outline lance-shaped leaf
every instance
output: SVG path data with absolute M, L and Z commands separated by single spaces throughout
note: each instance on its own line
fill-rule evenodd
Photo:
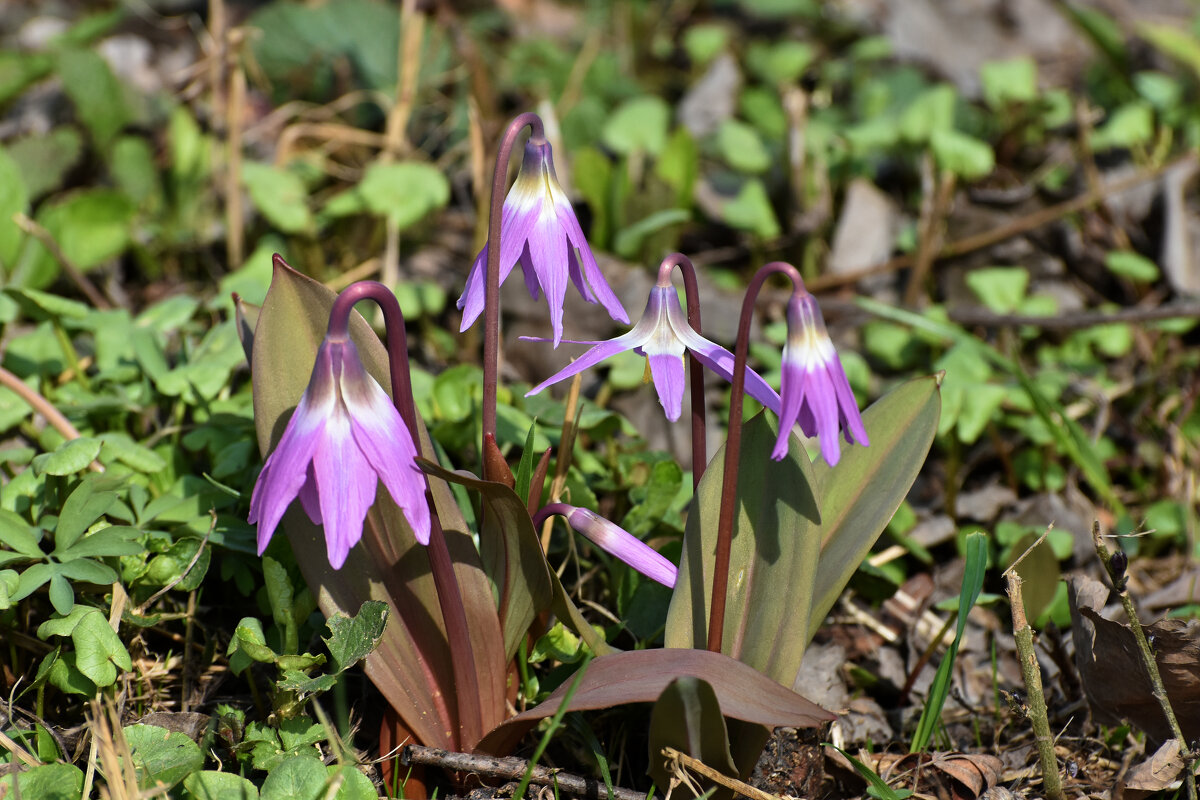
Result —
M 710 684 L 715 692 L 722 716 L 765 726 L 813 727 L 835 718 L 829 712 L 745 664 L 722 654 L 703 650 L 669 648 L 624 652 L 598 657 L 591 661 L 569 704 L 569 710 L 596 710 L 630 703 L 655 702 L 671 682 L 682 677 L 698 678 Z M 491 753 L 510 753 L 522 736 L 540 721 L 556 714 L 572 681 L 566 681 L 541 704 L 508 720 L 486 735 L 479 745 L 479 750 Z
M 549 569 L 526 506 L 512 489 L 501 483 L 484 481 L 465 471 L 448 471 L 429 461 L 419 460 L 419 465 L 426 473 L 480 492 L 484 508 L 482 528 L 480 535 L 480 551 L 486 572 L 496 586 L 505 650 L 505 661 L 511 660 L 537 614 L 550 606 L 553 596 Z
M 941 374 L 910 381 L 896 388 L 865 411 L 862 418 L 872 442 L 869 448 L 848 448 L 835 468 L 819 462 L 813 466 L 822 513 L 820 532 L 821 550 L 807 634 L 810 640 L 856 570 L 905 498 L 925 461 L 938 426 L 941 402 Z
M 791 437 L 788 455 L 777 463 L 770 458 L 777 436 L 775 415 L 763 411 L 744 425 L 730 563 L 730 576 L 722 651 L 790 687 L 808 641 L 804 621 L 808 618 L 820 546 L 817 528 L 820 519 L 812 464 L 796 436 Z M 667 647 L 704 647 L 706 642 L 724 462 L 724 448 L 719 449 L 707 468 L 688 519 L 680 569 L 668 614 L 665 640 Z
M 344 568 L 334 571 L 328 563 L 324 536 L 295 503 L 282 522 L 307 582 L 326 616 L 355 613 L 368 599 L 389 603 L 389 620 L 378 648 L 365 661 L 366 672 L 397 712 L 415 739 L 430 746 L 469 749 L 474 743 L 460 741 L 453 673 L 449 649 L 426 551 L 416 541 L 403 516 L 386 491 L 382 491 L 365 519 L 362 542 L 351 550 Z M 309 380 L 317 349 L 324 336 L 335 294 L 320 284 L 296 272 L 276 256 L 272 283 L 254 329 L 252 368 L 256 428 L 262 453 L 270 453 Z M 429 481 L 436 512 L 444 528 L 466 610 L 480 688 L 480 703 L 485 729 L 505 717 L 505 661 L 499 623 L 488 580 L 449 487 L 438 479 Z M 352 315 L 351 334 L 365 367 L 386 390 L 390 386 L 386 348 L 360 315 Z M 426 458 L 434 458 L 433 447 L 422 425 L 418 449 Z
M 739 481 L 739 507 L 731 558 L 731 588 L 724 635 L 724 651 L 768 673 L 786 685 L 793 685 L 806 645 L 906 495 L 931 447 L 940 412 L 939 378 L 933 377 L 912 380 L 887 394 L 863 413 L 863 421 L 872 445 L 845 449 L 837 466 L 808 463 L 794 435 L 780 475 L 752 471 L 769 456 L 770 425 L 760 415 L 745 425 Z M 724 451 L 715 456 L 700 484 L 699 504 L 689 519 L 679 580 L 669 609 L 666 637 L 667 646 L 702 646 L 707 638 L 708 595 L 696 590 L 710 587 L 713 565 Z M 740 543 L 738 534 L 749 523 L 754 533 Z M 805 499 L 811 503 L 807 513 L 799 513 Z M 808 624 L 797 624 L 795 618 L 803 615 Z

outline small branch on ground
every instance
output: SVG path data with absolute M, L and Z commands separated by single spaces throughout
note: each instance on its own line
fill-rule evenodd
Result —
M 1050 730 L 1039 665 L 1034 651 L 1032 632 L 1025 613 L 1022 591 L 1022 579 L 1015 569 L 1022 559 L 1043 541 L 1053 526 L 1048 526 L 1045 533 L 1032 545 L 1004 572 L 1011 609 L 1015 639 L 1023 679 L 1028 697 L 1028 714 L 1035 736 L 1035 742 L 1041 765 L 1044 792 L 1048 800 L 1060 800 L 1064 797 L 1057 760 L 1054 750 L 1054 738 Z
M 687 783 L 691 779 L 687 779 L 684 770 L 690 770 L 739 794 L 753 800 L 780 800 L 777 796 L 765 792 L 741 781 L 727 776 L 691 756 L 680 752 L 670 747 L 664 747 L 661 754 L 667 759 L 672 773 L 682 776 L 679 781 Z
M 13 391 L 37 413 L 44 417 L 48 423 L 66 439 L 71 440 L 80 438 L 81 434 L 58 409 L 51 404 L 49 400 L 25 384 L 18 376 L 0 366 L 0 385 Z M 89 469 L 95 472 L 104 472 L 104 467 L 98 461 L 94 461 L 89 465 Z
M 455 772 L 464 772 L 508 780 L 520 780 L 529 768 L 529 761 L 514 757 L 496 757 L 463 753 L 416 745 L 408 745 L 401 752 L 400 761 L 403 766 L 419 765 L 434 766 Z M 606 786 L 599 780 L 578 776 L 551 768 L 535 766 L 532 771 L 532 782 L 542 785 L 551 786 L 564 793 L 599 800 L 609 797 Z M 646 795 L 632 790 L 614 787 L 611 796 L 614 800 L 647 800 Z

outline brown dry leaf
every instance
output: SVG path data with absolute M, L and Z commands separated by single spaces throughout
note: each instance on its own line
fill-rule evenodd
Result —
M 1127 624 L 1107 619 L 1099 614 L 1108 596 L 1108 587 L 1094 579 L 1080 575 L 1071 577 L 1068 582 L 1076 665 L 1095 721 L 1105 724 L 1118 724 L 1128 721 L 1145 732 L 1156 742 L 1163 742 L 1171 736 L 1164 714 L 1155 698 L 1132 631 Z M 1200 737 L 1200 674 L 1195 667 L 1200 661 L 1200 622 L 1165 619 L 1143 627 L 1151 643 L 1166 691 L 1186 739 L 1190 741 Z
M 920 776 L 919 784 L 911 787 L 916 794 L 939 797 L 948 796 L 956 800 L 977 800 L 981 794 L 999 782 L 1003 767 L 1000 760 L 992 755 L 952 752 L 927 754 L 882 754 L 868 762 L 884 780 L 889 782 L 902 773 L 908 773 L 909 778 Z M 938 783 L 943 791 L 938 790 Z
M 1178 780 L 1185 765 L 1180 753 L 1179 740 L 1170 738 L 1147 760 L 1130 770 L 1125 779 L 1126 797 L 1132 800 L 1143 792 L 1148 793 L 1162 791 Z

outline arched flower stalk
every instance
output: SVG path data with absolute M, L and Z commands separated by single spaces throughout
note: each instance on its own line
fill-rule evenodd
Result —
M 841 427 L 850 443 L 868 444 L 866 432 L 843 369 L 828 336 L 816 301 L 806 290 L 799 272 L 790 263 L 771 262 L 758 270 L 749 284 L 743 302 L 735 348 L 729 414 L 708 633 L 708 650 L 721 652 L 728 589 L 730 556 L 737 491 L 737 468 L 740 458 L 744 390 L 750 325 L 757 296 L 765 280 L 773 274 L 781 272 L 790 278 L 793 288 L 788 310 L 788 337 L 784 352 L 781 404 L 771 409 L 780 415 L 778 438 L 773 455 L 777 460 L 787 454 L 787 442 L 792 428 L 798 421 L 806 434 L 819 436 L 823 456 L 831 466 L 839 461 L 838 432 Z

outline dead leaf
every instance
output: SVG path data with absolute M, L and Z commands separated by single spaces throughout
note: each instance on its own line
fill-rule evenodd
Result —
M 1125 779 L 1126 798 L 1133 800 L 1129 792 L 1157 792 L 1166 789 L 1176 782 L 1185 765 L 1180 753 L 1179 740 L 1170 738 L 1148 759 L 1130 770 Z
M 1171 735 L 1165 716 L 1155 698 L 1132 631 L 1127 624 L 1105 618 L 1100 612 L 1109 596 L 1106 585 L 1086 576 L 1076 575 L 1068 580 L 1076 664 L 1094 719 L 1103 724 L 1118 724 L 1127 721 L 1144 731 L 1156 742 L 1166 741 Z M 1200 621 L 1165 619 L 1143 627 L 1151 644 L 1166 691 L 1186 739 L 1190 741 L 1200 737 L 1200 674 L 1195 667 L 1200 661 Z
M 897 754 L 885 753 L 872 755 L 862 751 L 857 757 L 870 767 L 892 787 L 911 789 L 917 796 L 948 797 L 954 800 L 975 800 L 999 782 L 1003 767 L 999 758 L 991 755 L 954 752 Z M 844 759 L 838 760 L 836 752 L 827 750 L 827 756 L 840 764 Z

